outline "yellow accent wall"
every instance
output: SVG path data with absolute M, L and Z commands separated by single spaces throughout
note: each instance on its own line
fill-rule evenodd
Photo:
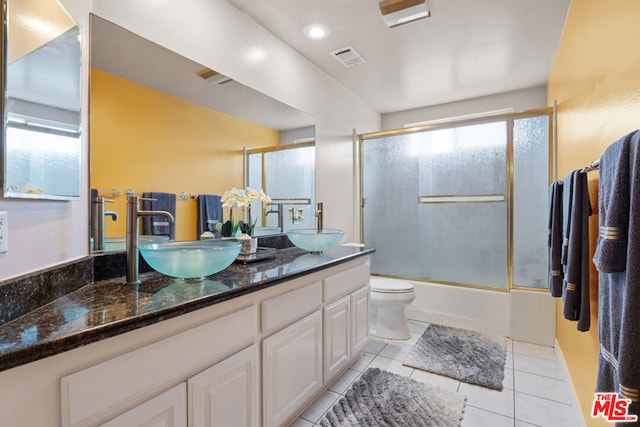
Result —
M 278 131 L 197 105 L 142 86 L 92 68 L 90 87 L 90 188 L 132 190 L 139 192 L 156 191 L 175 193 L 223 194 L 228 189 L 243 186 L 243 147 L 258 148 L 278 145 L 280 136 Z M 191 199 L 182 200 L 178 198 L 176 209 L 176 240 L 191 240 L 196 238 L 197 202 Z M 117 211 L 119 219 L 115 222 L 105 218 L 106 236 L 124 236 L 126 199 L 123 193 L 114 203 L 106 205 L 106 210 Z
M 638 127 L 640 123 L 640 50 L 637 46 L 640 35 L 638 20 L 640 16 L 640 3 L 636 0 L 573 0 L 559 45 L 548 83 L 548 99 L 550 103 L 556 100 L 558 107 L 557 168 L 559 178 L 598 159 L 608 146 L 622 136 Z M 592 419 L 590 413 L 596 381 L 599 346 L 597 331 L 597 272 L 591 265 L 591 296 L 592 326 L 588 333 L 576 332 L 575 323 L 563 319 L 559 301 L 557 311 L 557 339 L 563 354 L 586 421 L 588 426 L 602 426 L 611 425 L 602 418 Z M 590 172 L 589 177 L 591 203 L 594 208 L 594 214 L 590 221 L 591 258 L 594 250 L 597 233 L 597 196 L 598 172 Z

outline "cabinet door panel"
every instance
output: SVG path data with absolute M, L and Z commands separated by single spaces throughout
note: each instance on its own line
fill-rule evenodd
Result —
M 322 313 L 318 311 L 312 314 L 275 334 L 263 341 L 263 426 L 281 426 L 301 408 L 322 386 Z
M 351 330 L 351 342 L 352 350 L 351 357 L 355 357 L 355 355 L 363 350 L 369 338 L 369 307 L 370 299 L 369 286 L 368 285 L 355 292 L 351 296 L 351 311 L 352 315 Z
M 189 414 L 189 427 L 211 427 L 215 426 L 226 427 L 230 426 L 239 427 L 259 427 L 259 391 L 258 387 L 259 375 L 259 348 L 256 344 L 213 366 L 188 380 Z
M 351 297 L 348 295 L 329 305 L 324 308 L 324 380 L 326 381 L 338 373 L 346 366 L 350 359 L 351 307 Z
M 186 383 L 183 382 L 163 393 L 137 406 L 101 425 L 103 427 L 187 427 L 187 396 Z

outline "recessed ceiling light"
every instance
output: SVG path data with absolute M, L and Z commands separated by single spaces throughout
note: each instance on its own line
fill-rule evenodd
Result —
M 310 39 L 316 40 L 320 40 L 325 39 L 331 34 L 330 28 L 323 24 L 313 23 L 315 24 L 310 24 L 303 28 L 303 32 L 306 37 Z

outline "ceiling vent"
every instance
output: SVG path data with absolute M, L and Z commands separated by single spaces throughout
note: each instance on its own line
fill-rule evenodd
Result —
M 348 47 L 342 48 L 333 51 L 329 53 L 334 57 L 343 65 L 348 68 L 362 63 L 366 62 L 364 58 L 354 49 L 349 46 Z
M 223 84 L 232 80 L 228 77 L 213 70 L 209 68 L 204 68 L 197 72 L 198 76 L 210 83 L 219 84 Z
M 426 18 L 430 17 L 430 10 L 426 0 L 385 0 L 380 2 L 379 3 L 379 9 L 387 26 L 391 28 Z

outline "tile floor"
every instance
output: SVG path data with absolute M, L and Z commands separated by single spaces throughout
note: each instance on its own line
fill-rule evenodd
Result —
M 359 376 L 367 367 L 376 367 L 412 378 L 419 381 L 432 383 L 467 396 L 467 401 L 461 427 L 528 427 L 535 426 L 564 427 L 583 426 L 583 422 L 576 419 L 571 403 L 571 389 L 564 383 L 560 363 L 553 348 L 509 340 L 507 342 L 507 356 L 505 370 L 504 389 L 500 392 L 468 384 L 446 377 L 403 366 L 402 359 L 429 324 L 409 320 L 412 339 L 404 341 L 384 340 L 372 337 L 360 359 L 348 370 L 306 411 L 293 423 L 292 427 L 305 427 L 314 426 L 322 416 Z

